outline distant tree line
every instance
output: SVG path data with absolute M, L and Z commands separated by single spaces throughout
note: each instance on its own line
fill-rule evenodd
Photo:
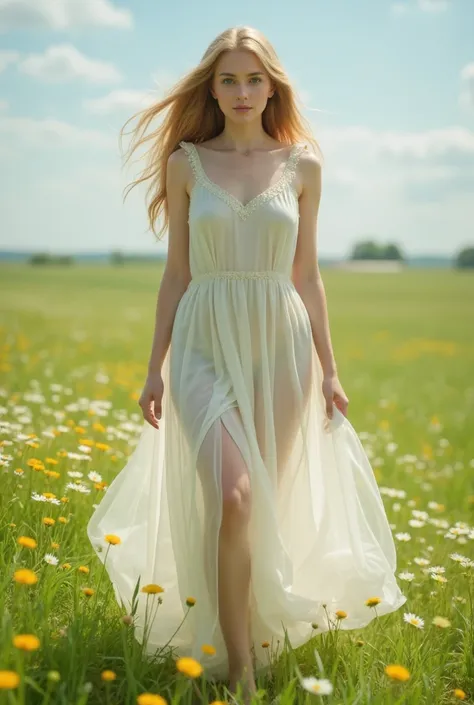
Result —
M 28 262 L 33 265 L 52 265 L 69 266 L 74 263 L 74 257 L 71 255 L 56 255 L 46 252 L 41 253 L 35 253 L 29 258 Z
M 381 244 L 371 240 L 366 240 L 355 244 L 349 257 L 350 260 L 386 260 L 407 261 L 399 246 L 393 243 Z M 116 250 L 109 255 L 109 263 L 114 266 L 122 266 L 126 264 L 143 264 L 163 258 L 155 255 L 126 253 Z M 71 266 L 76 260 L 73 255 L 57 255 L 47 252 L 34 253 L 28 260 L 28 263 L 35 266 L 42 265 Z M 468 246 L 461 249 L 453 259 L 453 267 L 459 269 L 474 269 L 474 246 Z

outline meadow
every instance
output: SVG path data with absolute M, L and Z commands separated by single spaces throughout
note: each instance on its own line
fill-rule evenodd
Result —
M 86 537 L 86 521 L 135 445 L 143 422 L 137 403 L 145 377 L 152 336 L 156 296 L 161 274 L 159 265 L 113 267 L 102 265 L 65 267 L 9 265 L 0 269 L 0 478 L 0 705 L 136 705 L 232 701 L 223 686 L 210 685 L 199 663 L 180 662 L 171 651 L 148 660 L 133 634 L 133 616 L 118 606 L 110 584 Z M 349 416 L 371 460 L 395 538 L 398 554 L 397 576 L 408 602 L 396 613 L 377 618 L 377 594 L 371 606 L 376 618 L 362 631 L 344 631 L 342 613 L 331 630 L 295 650 L 287 642 L 276 660 L 269 647 L 270 675 L 259 683 L 258 701 L 266 704 L 279 694 L 281 705 L 319 703 L 330 705 L 428 705 L 474 701 L 474 380 L 473 273 L 447 270 L 411 270 L 398 274 L 365 274 L 323 269 L 333 344 L 341 382 L 349 398 Z M 148 595 L 159 615 L 167 593 Z

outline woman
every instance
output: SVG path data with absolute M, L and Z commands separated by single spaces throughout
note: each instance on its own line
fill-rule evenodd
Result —
M 102 561 L 105 533 L 119 534 L 122 543 L 109 552 L 106 565 L 118 599 L 129 605 L 136 582 L 159 584 L 165 592 L 146 645 L 150 653 L 168 643 L 180 654 L 199 658 L 209 676 L 227 677 L 232 691 L 241 679 L 249 694 L 255 691 L 254 669 L 261 673 L 268 663 L 265 641 L 274 652 L 287 635 L 294 648 L 330 627 L 338 609 L 348 614 L 340 628 L 362 628 L 374 615 L 365 600 L 379 596 L 378 615 L 394 611 L 406 601 L 395 582 L 395 548 L 378 488 L 365 452 L 347 417 L 348 400 L 339 379 L 331 345 L 324 289 L 317 263 L 316 231 L 321 189 L 321 164 L 316 143 L 297 108 L 292 87 L 269 41 L 256 29 L 241 27 L 226 30 L 211 43 L 200 63 L 160 102 L 142 113 L 131 152 L 144 142 L 145 129 L 163 109 L 170 108 L 159 128 L 145 139 L 153 139 L 147 169 L 133 185 L 151 178 L 150 224 L 163 210 L 169 234 L 168 257 L 158 296 L 156 324 L 146 383 L 139 401 L 146 422 L 136 449 L 90 520 L 88 534 Z M 140 596 L 137 637 L 143 638 L 144 595 Z M 216 654 L 202 654 L 203 644 L 214 646 Z M 185 601 L 191 596 L 197 601 L 191 610 Z

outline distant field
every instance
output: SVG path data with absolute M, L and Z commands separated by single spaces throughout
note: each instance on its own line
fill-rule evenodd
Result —
M 0 704 L 2 700 L 2 668 L 19 673 L 22 686 L 13 690 L 18 703 L 43 703 L 49 687 L 53 703 L 83 703 L 83 683 L 91 683 L 87 703 L 135 703 L 137 695 L 147 689 L 171 700 L 177 677 L 169 665 L 160 671 L 143 663 L 132 640 L 127 637 L 106 578 L 86 608 L 80 587 L 98 588 L 100 569 L 85 536 L 85 525 L 103 490 L 86 474 L 94 469 L 108 484 L 120 470 L 137 437 L 141 416 L 136 402 L 144 382 L 153 329 L 156 297 L 161 275 L 160 265 L 114 267 L 97 265 L 66 268 L 1 265 L 0 270 L 0 326 L 2 349 L 0 364 L 0 436 L 3 470 L 0 504 L 0 612 L 4 614 L 0 638 Z M 321 702 L 393 704 L 454 703 L 454 688 L 463 689 L 467 702 L 474 702 L 473 610 L 474 592 L 474 273 L 447 270 L 410 270 L 396 274 L 354 273 L 323 269 L 333 344 L 342 384 L 350 400 L 349 417 L 370 455 L 395 534 L 409 534 L 409 539 L 397 539 L 400 573 L 414 576 L 399 580 L 409 602 L 397 613 L 373 622 L 365 631 L 321 636 L 295 653 L 304 675 L 321 675 L 313 654 L 316 646 L 335 691 Z M 36 634 L 42 643 L 38 650 L 20 655 L 11 642 L 16 633 Z M 12 573 L 21 566 L 35 570 L 39 582 L 33 587 L 13 585 Z M 389 663 L 404 665 L 412 675 L 407 683 L 393 683 L 383 671 Z M 273 683 L 261 684 L 273 694 L 290 686 L 286 666 L 275 670 Z M 90 494 L 66 490 L 70 472 L 82 471 Z M 31 500 L 32 492 L 51 492 L 69 500 L 59 506 Z M 74 456 L 85 439 L 92 449 L 93 462 L 88 465 Z M 22 535 L 36 538 L 37 549 L 20 549 L 16 540 Z M 404 611 L 424 619 L 423 629 L 403 621 Z M 104 669 L 114 669 L 118 678 L 107 686 L 99 676 Z M 445 629 L 432 625 L 433 617 L 445 617 L 451 624 Z M 102 415 L 96 401 L 107 400 L 112 407 Z M 57 555 L 59 565 L 47 565 L 45 553 Z M 78 566 L 87 565 L 91 572 L 77 579 Z M 299 686 L 295 702 L 305 703 L 305 692 Z M 45 515 L 56 519 L 53 527 L 43 525 Z M 58 683 L 47 675 L 51 670 L 61 673 Z M 60 476 L 50 478 L 43 469 L 54 469 Z

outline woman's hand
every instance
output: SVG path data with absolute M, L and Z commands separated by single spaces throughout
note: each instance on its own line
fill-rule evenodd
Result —
M 138 403 L 142 410 L 143 416 L 146 421 L 155 428 L 159 429 L 158 421 L 161 417 L 162 413 L 162 400 L 164 388 L 164 383 L 160 373 L 156 372 L 148 375 L 147 379 Z
M 333 415 L 333 402 L 345 417 L 347 414 L 347 410 L 349 401 L 342 387 L 337 375 L 329 375 L 323 377 L 322 388 L 323 394 L 326 404 L 326 413 L 329 419 L 332 419 Z

